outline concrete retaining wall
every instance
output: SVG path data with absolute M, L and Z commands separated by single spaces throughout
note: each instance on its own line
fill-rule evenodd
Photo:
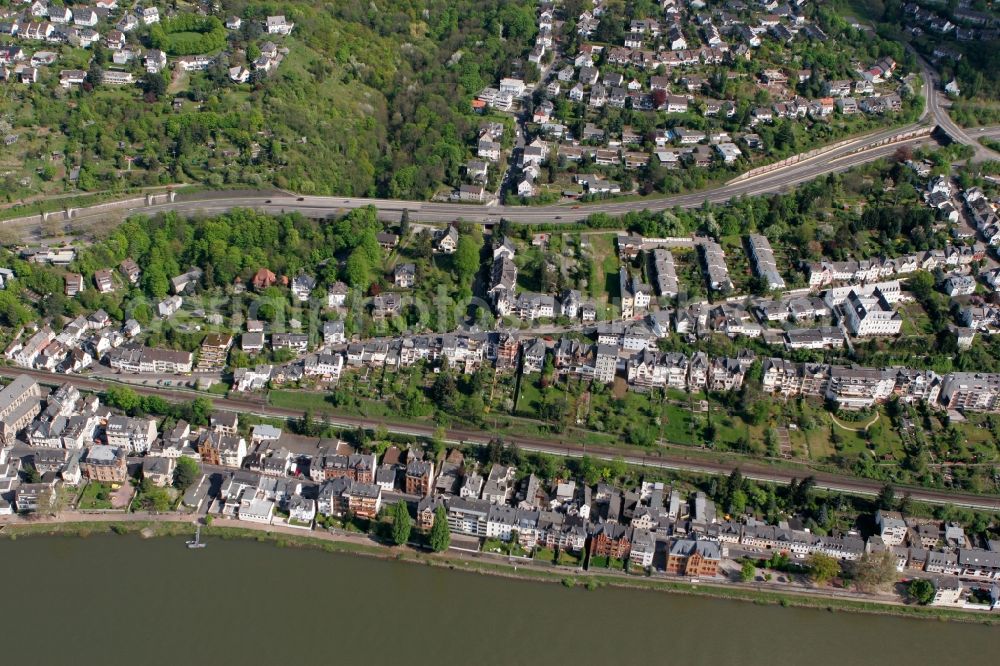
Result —
M 82 213 L 89 215 L 121 210 L 127 210 L 135 208 L 173 202 L 176 196 L 175 192 L 171 191 L 163 194 L 148 194 L 143 196 L 97 204 L 83 208 L 67 208 L 63 210 L 50 211 L 39 214 L 0 221 L 0 224 L 25 225 L 40 224 L 47 221 L 70 221 Z
M 807 152 L 798 154 L 777 162 L 753 169 L 731 180 L 729 184 L 738 183 L 754 177 L 775 171 L 837 150 L 857 141 L 857 139 L 847 139 L 828 146 L 821 147 Z M 873 148 L 913 139 L 922 136 L 929 136 L 934 130 L 934 126 L 928 126 L 902 133 L 893 135 L 877 142 L 866 144 L 847 154 L 856 154 Z

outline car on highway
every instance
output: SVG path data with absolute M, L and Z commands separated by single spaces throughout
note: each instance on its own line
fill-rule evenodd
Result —
M 299 197 L 298 196 L 297 201 L 301 202 L 304 201 L 304 197 Z

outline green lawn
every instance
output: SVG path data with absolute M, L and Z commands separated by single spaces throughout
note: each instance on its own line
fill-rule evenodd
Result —
M 341 414 L 360 415 L 366 417 L 383 417 L 396 416 L 387 404 L 375 399 L 356 396 L 357 406 L 346 409 L 341 409 L 332 404 L 328 399 L 329 394 L 311 391 L 300 391 L 283 389 L 269 391 L 269 401 L 272 406 L 305 411 L 310 410 L 317 414 Z
M 905 336 L 925 336 L 933 334 L 933 327 L 930 320 L 922 306 L 917 302 L 901 304 L 897 309 L 903 319 L 901 330 L 901 334 Z
M 83 510 L 98 510 L 111 509 L 112 506 L 110 498 L 111 490 L 110 486 L 102 483 L 90 482 L 86 486 L 78 503 L 78 509 Z
M 225 396 L 228 394 L 230 386 L 224 382 L 220 381 L 212 385 L 208 390 L 209 393 L 214 395 Z
M 566 551 L 560 551 L 557 562 L 558 565 L 575 567 L 579 567 L 582 562 L 582 553 L 578 554 L 574 554 Z
M 614 274 L 617 281 L 618 263 L 615 247 L 616 234 L 589 234 L 585 237 L 590 246 L 590 253 L 601 279 L 592 288 L 599 304 L 608 303 L 609 295 L 607 276 L 610 272 Z M 616 285 L 611 293 L 618 293 Z
M 693 445 L 695 441 L 691 427 L 693 416 L 690 411 L 675 404 L 669 403 L 663 407 L 664 415 L 662 419 L 662 425 L 663 437 L 670 443 Z
M 482 552 L 487 552 L 513 556 L 516 557 L 525 557 L 527 553 L 518 542 L 513 540 L 506 542 L 493 538 L 484 541 L 481 548 Z
M 505 544 L 497 539 L 486 539 L 481 548 L 482 552 L 501 553 L 505 553 L 506 551 Z
M 555 560 L 555 551 L 547 548 L 537 548 L 533 556 L 534 559 L 540 562 L 549 563 L 553 563 Z
M 590 559 L 588 568 L 591 570 L 596 569 L 603 569 L 608 568 L 609 560 L 608 556 L 592 556 Z
M 268 397 L 269 403 L 276 407 L 300 409 L 304 410 L 309 409 L 321 411 L 333 412 L 333 406 L 327 399 L 327 394 L 313 392 L 278 389 L 269 391 Z
M 538 373 L 535 373 L 522 377 L 520 385 L 515 413 L 522 416 L 529 417 L 534 417 L 537 413 L 537 408 L 542 403 L 543 393 L 538 384 L 541 375 Z M 548 394 L 558 389 L 551 387 L 547 391 Z

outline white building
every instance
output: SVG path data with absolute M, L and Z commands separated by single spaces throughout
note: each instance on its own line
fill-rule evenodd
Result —
M 877 290 L 872 297 L 860 296 L 853 290 L 842 307 L 845 313 L 849 330 L 855 337 L 897 335 L 901 330 L 902 318 L 892 307 L 881 293 Z
M 285 15 L 279 15 L 277 16 L 271 16 L 267 17 L 266 26 L 268 34 L 286 36 L 290 34 L 294 27 L 294 23 L 286 21 Z
M 271 500 L 255 497 L 252 499 L 242 501 L 238 511 L 238 518 L 245 521 L 263 524 L 270 524 L 273 518 L 275 502 Z
M 137 10 L 137 13 L 145 25 L 151 25 L 160 21 L 160 17 L 158 8 L 154 6 L 155 7 L 146 7 Z
M 501 94 L 510 95 L 513 97 L 520 97 L 524 94 L 525 88 L 525 84 L 523 80 L 514 78 L 504 78 L 500 80 L 499 89 Z
M 181 308 L 183 301 L 182 296 L 174 295 L 166 298 L 158 304 L 158 312 L 161 318 L 168 318 L 174 315 Z
M 908 529 L 900 513 L 898 512 L 889 512 L 880 510 L 876 512 L 875 521 L 881 537 L 884 543 L 888 546 L 897 546 L 903 543 L 907 535 Z
M 603 344 L 598 344 L 595 359 L 595 369 L 594 380 L 603 383 L 611 383 L 614 381 L 618 360 L 618 348 L 611 345 Z
M 148 451 L 157 437 L 156 421 L 152 419 L 137 419 L 121 416 L 114 416 L 109 419 L 105 430 L 108 446 L 123 448 L 132 453 L 144 453 Z

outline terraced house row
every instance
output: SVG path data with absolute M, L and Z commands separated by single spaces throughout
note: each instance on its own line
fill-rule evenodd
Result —
M 1000 374 L 984 373 L 952 372 L 942 377 L 933 371 L 902 368 L 868 368 L 857 366 L 837 366 L 818 363 L 796 363 L 778 358 L 768 358 L 763 364 L 763 388 L 770 393 L 787 397 L 805 396 L 830 400 L 842 408 L 853 409 L 866 408 L 895 396 L 906 402 L 925 401 L 932 405 L 939 405 L 952 409 L 976 411 L 998 411 L 1000 407 Z

